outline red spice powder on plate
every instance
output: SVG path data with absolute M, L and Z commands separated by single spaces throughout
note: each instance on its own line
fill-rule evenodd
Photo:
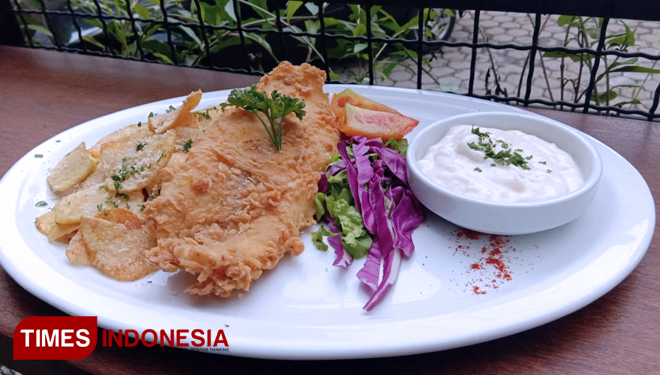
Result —
M 504 283 L 513 280 L 512 273 L 508 264 L 510 260 L 510 253 L 517 250 L 511 243 L 510 236 L 492 235 L 488 235 L 464 229 L 459 229 L 454 234 L 457 245 L 454 253 L 459 253 L 467 257 L 476 257 L 476 260 L 470 263 L 468 269 L 468 273 L 475 275 L 466 285 L 467 289 L 475 294 L 480 295 L 487 294 L 488 291 L 497 289 Z M 473 245 L 481 246 L 481 251 L 470 250 Z

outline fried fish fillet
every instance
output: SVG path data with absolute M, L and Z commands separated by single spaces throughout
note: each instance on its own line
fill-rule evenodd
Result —
M 183 269 L 198 278 L 187 290 L 190 294 L 228 296 L 235 290 L 249 290 L 252 282 L 260 277 L 263 271 L 274 268 L 285 253 L 299 254 L 305 249 L 299 237 L 300 230 L 314 223 L 313 216 L 316 211 L 314 200 L 320 176 L 339 139 L 339 133 L 329 106 L 328 96 L 322 90 L 326 76 L 324 72 L 308 64 L 297 66 L 284 62 L 261 80 L 257 88 L 270 94 L 274 89 L 283 94 L 297 97 L 305 101 L 307 113 L 301 122 L 291 114 L 284 120 L 282 150 L 278 152 L 263 126 L 255 116 L 241 109 L 229 107 L 214 116 L 213 122 L 195 142 L 184 158 L 174 158 L 164 172 L 160 196 L 147 204 L 144 214 L 156 234 L 157 246 L 147 252 L 147 258 L 162 270 L 172 272 Z

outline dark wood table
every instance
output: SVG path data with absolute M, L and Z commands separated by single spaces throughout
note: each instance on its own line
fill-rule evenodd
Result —
M 28 293 L 0 268 L 0 363 L 28 374 L 200 374 L 204 373 L 237 374 L 267 373 L 376 374 L 645 374 L 660 373 L 660 231 L 656 231 L 648 253 L 631 275 L 609 293 L 581 310 L 543 326 L 508 337 L 485 343 L 447 351 L 404 357 L 342 361 L 274 361 L 211 355 L 170 348 L 98 348 L 89 357 L 78 361 L 13 361 L 12 356 L 12 336 L 17 323 L 30 316 L 54 316 L 62 313 Z M 20 157 L 45 140 L 79 123 L 129 107 L 185 94 L 197 89 L 208 91 L 245 86 L 258 81 L 255 77 L 113 59 L 0 46 L 0 177 L 4 174 Z M 643 121 L 542 110 L 534 110 L 588 133 L 617 151 L 639 170 L 650 186 L 657 203 L 660 196 L 660 124 Z M 0 246 L 12 246 L 4 242 L 0 237 Z

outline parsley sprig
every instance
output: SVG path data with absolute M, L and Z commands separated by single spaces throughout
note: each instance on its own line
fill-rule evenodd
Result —
M 501 140 L 493 141 L 490 137 L 490 133 L 486 132 L 481 132 L 479 127 L 473 127 L 471 132 L 479 137 L 478 143 L 472 142 L 468 143 L 468 145 L 472 150 L 481 151 L 485 153 L 484 159 L 490 158 L 500 165 L 514 165 L 526 170 L 532 169 L 527 164 L 527 160 L 531 159 L 531 155 L 526 158 L 521 155 L 522 150 L 518 149 L 514 150 L 513 152 L 507 143 Z M 495 152 L 494 147 L 495 149 L 497 143 L 501 144 L 502 150 Z
M 119 192 L 121 188 L 121 182 L 125 181 L 129 176 L 139 172 L 134 166 L 127 168 L 126 162 L 126 158 L 122 159 L 121 169 L 115 174 L 111 176 L 111 177 L 114 182 L 114 186 L 118 196 L 119 196 Z
M 255 84 L 247 88 L 232 90 L 228 98 L 227 102 L 220 105 L 222 110 L 229 106 L 235 106 L 243 109 L 257 116 L 268 133 L 278 151 L 282 149 L 282 122 L 285 116 L 293 112 L 301 121 L 306 113 L 304 109 L 305 105 L 304 101 L 294 97 L 289 96 L 285 96 L 275 90 L 271 93 L 269 97 L 266 93 L 257 91 Z

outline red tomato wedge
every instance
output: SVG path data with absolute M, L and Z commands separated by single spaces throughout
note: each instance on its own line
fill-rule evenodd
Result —
M 417 125 L 419 121 L 403 115 L 399 113 L 393 113 L 360 108 L 347 103 L 345 106 L 346 122 L 340 130 L 345 134 L 349 136 L 363 135 L 369 138 L 380 138 L 385 141 L 393 137 L 397 139 L 401 139 Z
M 331 101 L 331 108 L 338 121 L 341 131 L 345 134 L 349 136 L 363 135 L 369 138 L 379 138 L 386 140 L 393 138 L 400 139 L 417 126 L 419 121 L 404 115 L 392 108 L 360 95 L 349 89 L 347 89 L 337 94 L 334 94 Z

